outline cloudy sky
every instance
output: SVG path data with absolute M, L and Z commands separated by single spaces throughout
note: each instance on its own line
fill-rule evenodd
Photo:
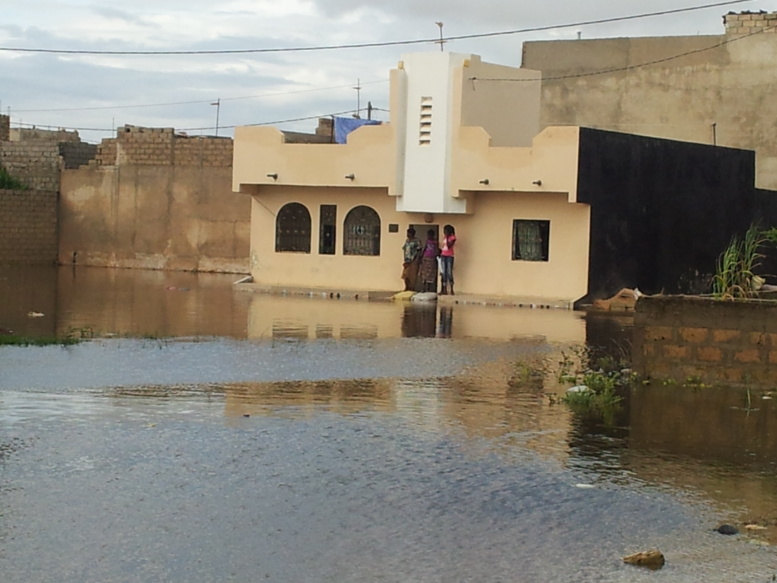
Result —
M 388 73 L 404 53 L 439 50 L 439 45 L 428 42 L 403 44 L 399 41 L 430 41 L 441 34 L 436 22 L 442 22 L 444 38 L 542 28 L 536 31 L 448 41 L 445 50 L 482 55 L 484 61 L 520 66 L 521 44 L 531 40 L 614 37 L 622 36 L 707 35 L 723 34 L 722 15 L 730 11 L 777 11 L 777 0 L 649 0 L 391 0 L 224 0 L 128 0 L 124 2 L 87 0 L 0 0 L 0 110 L 11 115 L 13 124 L 77 128 L 84 139 L 94 142 L 114 134 L 113 129 L 125 124 L 175 128 L 193 135 L 216 133 L 217 112 L 220 135 L 230 135 L 235 125 L 270 123 L 287 130 L 314 131 L 316 116 L 351 114 L 371 101 L 377 119 L 387 119 Z M 202 51 L 238 51 L 374 44 L 387 46 L 300 51 L 296 50 L 207 54 Z M 579 23 L 703 6 L 692 11 L 587 25 Z M 107 52 L 189 52 L 178 55 L 103 54 Z

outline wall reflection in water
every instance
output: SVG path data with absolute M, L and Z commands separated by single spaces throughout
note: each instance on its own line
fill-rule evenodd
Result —
M 36 267 L 14 266 L 0 268 L 0 328 L 11 329 L 15 334 L 38 337 L 52 337 L 56 335 L 57 310 L 58 270 L 52 267 Z M 39 317 L 31 317 L 30 314 L 44 314 Z
M 245 337 L 249 298 L 233 292 L 234 275 L 79 267 L 51 267 L 0 268 L 0 326 L 11 328 L 17 334 L 31 336 L 62 336 L 87 328 L 97 336 L 113 335 L 124 336 L 220 336 Z M 31 318 L 27 315 L 34 311 L 43 316 Z
M 282 297 L 251 292 L 233 285 L 236 275 L 79 267 L 54 267 L 0 268 L 0 325 L 23 335 L 64 335 L 83 328 L 91 329 L 96 336 L 229 336 L 237 338 L 318 339 L 367 339 L 407 337 L 484 338 L 499 340 L 533 337 L 550 342 L 585 342 L 585 320 L 581 314 L 565 310 L 508 309 L 474 305 L 439 306 L 432 304 L 316 299 L 305 297 Z M 28 318 L 29 311 L 44 314 L 39 318 Z
M 490 306 L 468 305 L 439 306 L 435 303 L 337 300 L 297 297 L 281 297 L 257 293 L 245 293 L 250 299 L 248 322 L 248 337 L 252 339 L 270 338 L 299 340 L 329 338 L 339 339 L 418 338 L 484 338 L 499 340 L 535 338 L 548 342 L 583 343 L 585 339 L 585 320 L 583 314 L 565 310 L 508 309 Z

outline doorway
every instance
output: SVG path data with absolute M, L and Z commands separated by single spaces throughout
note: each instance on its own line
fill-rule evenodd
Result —
M 427 231 L 431 230 L 434 231 L 434 237 L 439 243 L 439 232 L 440 228 L 438 224 L 420 223 L 422 224 L 412 224 L 408 225 L 408 228 L 413 228 L 416 232 L 416 236 L 424 245 L 427 238 Z M 422 279 L 419 275 L 416 286 L 416 291 L 418 292 L 423 291 L 423 286 Z M 438 276 L 435 281 L 432 291 L 437 292 L 438 288 L 439 271 L 436 271 Z

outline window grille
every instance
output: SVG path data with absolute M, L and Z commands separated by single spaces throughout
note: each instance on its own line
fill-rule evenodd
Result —
M 357 206 L 348 212 L 345 218 L 344 227 L 345 232 L 343 250 L 344 255 L 355 255 L 376 256 L 380 255 L 380 239 L 381 225 L 380 218 L 376 211 L 366 206 Z
M 512 260 L 533 261 L 549 261 L 549 237 L 550 221 L 546 220 L 521 220 L 517 219 L 513 221 L 513 235 Z
M 281 208 L 276 218 L 276 252 L 297 252 L 310 253 L 311 247 L 311 219 L 310 214 L 306 207 L 299 203 L 288 203 Z
M 337 205 L 320 205 L 320 222 L 319 245 L 319 254 L 325 254 L 334 255 L 336 246 L 336 223 Z

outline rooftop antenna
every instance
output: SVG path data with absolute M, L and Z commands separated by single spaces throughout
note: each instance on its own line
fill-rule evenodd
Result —
M 443 27 L 444 23 L 440 21 L 435 22 L 435 24 L 439 27 L 439 31 L 440 37 L 438 41 L 433 41 L 436 43 L 440 45 L 440 50 L 443 51 L 445 42 L 446 42 L 443 37 Z
M 360 84 L 360 79 L 357 78 L 357 85 L 353 87 L 357 92 L 357 109 L 356 113 L 354 117 L 357 119 L 360 119 L 360 92 L 362 88 Z

